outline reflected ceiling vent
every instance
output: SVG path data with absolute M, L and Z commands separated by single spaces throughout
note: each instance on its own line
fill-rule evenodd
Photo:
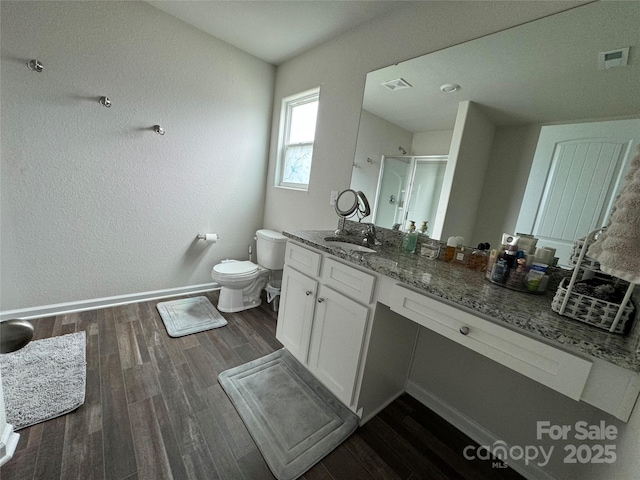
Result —
M 393 80 L 387 81 L 382 83 L 382 85 L 393 91 L 412 87 L 412 85 L 402 78 L 398 78 Z
M 601 69 L 609 69 L 609 68 L 625 66 L 628 64 L 629 47 L 622 48 L 605 52 L 600 52 L 598 55 L 598 68 Z

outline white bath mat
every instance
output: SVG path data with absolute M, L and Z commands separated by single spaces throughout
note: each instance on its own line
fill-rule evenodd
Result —
M 158 303 L 157 308 L 170 337 L 179 337 L 212 329 L 221 327 L 227 325 L 227 321 L 217 310 L 205 296 L 200 296 Z
M 284 348 L 266 356 L 223 372 L 218 376 L 219 382 L 229 397 L 256 443 L 271 471 L 278 480 L 293 480 L 299 477 L 343 442 L 358 426 L 359 418 L 345 406 L 314 377 Z
M 16 430 L 71 412 L 84 403 L 86 386 L 86 337 L 85 331 L 33 341 L 23 348 L 14 352 L 0 355 L 0 365 L 5 401 L 7 422 L 13 425 Z

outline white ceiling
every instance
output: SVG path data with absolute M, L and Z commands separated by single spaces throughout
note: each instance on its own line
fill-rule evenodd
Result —
M 407 7 L 420 1 L 350 0 L 292 0 L 274 1 L 270 0 L 184 1 L 159 1 L 149 0 L 147 3 L 267 62 L 278 65 L 293 57 L 380 15 L 396 9 Z

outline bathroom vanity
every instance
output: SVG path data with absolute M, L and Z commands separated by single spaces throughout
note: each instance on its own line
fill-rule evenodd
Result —
M 334 234 L 329 231 L 296 231 L 283 233 L 288 238 L 282 284 L 282 294 L 276 335 L 283 345 L 344 403 L 366 422 L 405 390 L 420 327 L 426 328 L 513 370 L 574 400 L 586 402 L 627 422 L 640 391 L 640 365 L 637 328 L 628 336 L 611 334 L 558 315 L 550 309 L 552 293 L 533 295 L 510 291 L 485 281 L 483 274 L 464 267 L 401 252 L 394 246 L 379 246 L 373 254 L 336 247 L 326 239 Z

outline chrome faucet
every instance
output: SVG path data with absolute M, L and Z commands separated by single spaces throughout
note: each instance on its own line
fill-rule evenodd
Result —
M 376 234 L 375 227 L 372 223 L 367 223 L 365 229 L 361 232 L 364 236 L 363 241 L 364 244 L 371 247 L 372 246 L 378 245 L 382 244 L 376 239 Z

